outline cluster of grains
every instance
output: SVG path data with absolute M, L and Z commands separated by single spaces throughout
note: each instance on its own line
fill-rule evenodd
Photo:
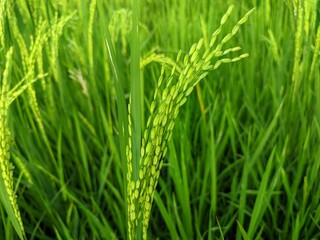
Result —
M 93 51 L 93 27 L 94 19 L 96 4 L 96 0 L 92 0 L 90 5 L 89 12 L 90 13 L 89 16 L 88 33 L 88 46 L 89 60 L 89 64 L 90 74 L 93 75 L 94 69 Z M 92 76 L 91 76 L 92 78 L 94 77 Z
M 53 74 L 53 78 L 56 80 L 59 79 L 58 74 L 58 69 L 56 66 L 57 61 L 58 57 L 59 47 L 59 40 L 67 23 L 74 17 L 76 12 L 73 12 L 72 14 L 58 18 L 58 13 L 57 11 L 54 18 L 50 23 L 50 28 L 45 30 L 49 31 L 50 43 L 49 52 L 50 50 L 50 56 L 49 63 L 50 61 L 51 70 Z M 41 50 L 39 56 L 40 58 Z
M 222 28 L 232 11 L 233 6 L 231 6 L 221 20 L 219 28 L 212 34 L 208 48 L 204 49 L 204 40 L 200 39 L 197 43 L 193 44 L 188 53 L 184 57 L 183 61 L 180 60 L 182 54 L 179 52 L 175 63 L 169 76 L 165 77 L 164 67 L 162 68 L 161 73 L 150 109 L 150 116 L 148 119 L 146 128 L 143 135 L 139 164 L 138 169 L 134 169 L 132 155 L 132 122 L 129 102 L 129 142 L 126 151 L 128 168 L 127 177 L 128 185 L 127 189 L 128 215 L 128 223 L 129 239 L 136 239 L 142 228 L 142 238 L 147 240 L 147 232 L 153 197 L 165 156 L 167 152 L 167 144 L 171 137 L 180 107 L 184 104 L 198 82 L 205 77 L 211 70 L 215 70 L 223 63 L 235 62 L 248 56 L 248 54 L 244 54 L 234 58 L 220 58 L 228 53 L 240 50 L 240 47 L 230 48 L 226 50 L 222 50 L 223 46 L 238 32 L 240 26 L 246 22 L 253 10 L 249 11 L 234 27 L 230 33 L 224 36 L 219 44 L 215 45 L 216 40 L 221 32 Z M 217 58 L 216 62 L 212 65 L 213 58 Z M 132 174 L 135 172 L 139 174 Z
M 147 65 L 153 62 L 156 62 L 162 64 L 166 66 L 167 64 L 168 68 L 172 67 L 177 64 L 176 63 L 175 61 L 168 57 L 163 54 L 156 52 L 160 49 L 157 48 L 154 48 L 144 56 L 141 58 L 140 63 L 140 69 L 144 69 Z
M 24 176 L 30 186 L 34 183 L 33 182 L 32 178 L 31 173 L 27 167 L 26 165 L 21 158 L 14 154 L 12 155 L 14 156 L 12 156 L 16 165 L 17 165 L 19 169 Z
M 44 77 L 47 75 L 39 75 L 35 78 L 29 81 L 26 80 L 26 78 L 22 79 L 16 86 L 9 90 L 8 80 L 10 67 L 12 62 L 13 48 L 11 47 L 8 51 L 6 57 L 6 64 L 0 84 L 0 165 L 1 179 L 4 183 L 5 189 L 9 197 L 10 204 L 14 212 L 15 217 L 19 224 L 22 234 L 24 234 L 24 230 L 18 207 L 16 201 L 14 193 L 13 184 L 13 177 L 12 173 L 13 167 L 9 160 L 10 160 L 10 148 L 12 140 L 8 125 L 8 109 L 12 102 L 26 89 L 33 83 L 39 79 Z
M 320 26 L 316 27 L 317 9 L 317 1 L 311 0 L 294 0 L 291 2 L 289 2 L 292 12 L 292 18 L 294 23 L 295 31 L 295 43 L 294 62 L 292 78 L 292 89 L 291 98 L 292 102 L 295 102 L 297 93 L 300 87 L 302 79 L 308 78 L 309 82 L 313 77 L 317 60 L 319 55 L 317 50 L 320 48 Z M 308 61 L 312 55 L 311 65 L 309 73 L 309 77 L 305 76 L 301 71 L 301 67 L 304 63 Z M 309 51 L 311 45 L 315 46 L 313 54 Z
M 31 106 L 35 115 L 41 131 L 44 137 L 46 142 L 48 142 L 41 119 L 36 97 L 36 93 L 32 85 L 37 80 L 45 77 L 43 67 L 42 50 L 51 35 L 55 36 L 61 32 L 58 28 L 62 28 L 66 21 L 65 19 L 48 24 L 47 22 L 39 20 L 36 25 L 35 36 L 30 36 L 30 44 L 28 48 L 24 38 L 19 29 L 16 16 L 15 5 L 10 1 L 0 0 L 0 36 L 0 49 L 4 51 L 9 48 L 6 57 L 6 65 L 4 70 L 0 77 L 0 161 L 1 185 L 5 194 L 2 194 L 1 198 L 15 229 L 21 239 L 25 238 L 24 229 L 16 199 L 13 186 L 13 166 L 10 160 L 10 147 L 13 142 L 8 125 L 8 110 L 11 103 L 27 88 Z M 10 73 L 9 72 L 13 56 L 13 48 L 8 47 L 4 37 L 6 29 L 10 29 L 13 38 L 17 44 L 19 50 L 24 78 L 17 84 L 13 88 L 9 88 Z M 32 8 L 33 16 L 37 18 L 37 10 Z M 3 28 L 6 24 L 9 28 Z M 55 29 L 50 31 L 47 29 Z M 37 69 L 39 74 L 36 74 Z M 38 68 L 35 69 L 36 64 Z M 18 10 L 23 11 L 23 9 Z
M 30 105 L 38 125 L 40 131 L 52 159 L 54 158 L 47 135 L 45 131 L 39 107 L 35 89 L 31 83 L 35 77 L 36 73 L 35 65 L 37 65 L 39 74 L 44 75 L 42 53 L 44 46 L 49 43 L 47 42 L 51 36 L 51 57 L 49 60 L 53 68 L 53 75 L 57 76 L 56 63 L 58 44 L 58 40 L 63 28 L 66 23 L 72 16 L 72 15 L 58 19 L 57 13 L 51 23 L 46 22 L 48 21 L 37 20 L 35 32 L 35 36 L 31 35 L 30 37 L 31 41 L 30 46 L 28 47 L 24 38 L 19 29 L 13 6 L 8 6 L 6 10 L 8 18 L 8 22 L 12 31 L 14 38 L 19 48 L 21 56 L 23 73 L 28 83 L 27 93 L 29 98 Z M 43 89 L 46 89 L 46 85 L 43 80 L 42 85 Z
M 8 120 L 7 116 L 8 112 L 8 108 L 11 102 L 10 99 L 11 99 L 9 90 L 8 79 L 9 71 L 12 59 L 13 49 L 11 47 L 6 56 L 6 64 L 1 81 L 0 96 L 0 163 L 1 181 L 3 181 L 5 188 L 5 190 L 8 195 L 11 207 L 12 207 L 15 217 L 18 222 L 21 231 L 24 236 L 24 229 L 16 199 L 13 186 L 13 165 L 9 162 L 10 156 L 10 148 L 12 141 L 10 132 L 8 126 Z
M 119 9 L 114 12 L 111 17 L 108 27 L 112 40 L 114 43 L 118 41 L 119 38 L 121 40 L 122 50 L 122 54 L 125 56 L 127 53 L 127 46 L 128 40 L 127 40 L 132 28 L 132 12 L 126 9 Z

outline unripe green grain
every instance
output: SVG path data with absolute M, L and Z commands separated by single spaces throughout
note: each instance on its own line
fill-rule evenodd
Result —
M 191 56 L 196 50 L 197 46 L 197 44 L 193 44 L 189 51 L 189 54 L 187 55 Z
M 221 25 L 212 35 L 209 46 L 209 48 L 212 48 L 213 47 L 218 36 L 221 32 L 222 28 L 221 30 Z
M 165 89 L 162 94 L 162 101 L 165 101 L 168 95 L 169 89 Z
M 212 69 L 213 67 L 214 66 L 209 63 L 211 62 L 207 62 L 202 68 L 202 70 L 207 71 Z
M 165 127 L 165 126 L 167 122 L 167 115 L 163 115 L 162 122 L 161 126 L 164 127 Z
M 179 103 L 180 108 L 183 104 L 185 104 L 187 100 L 187 99 L 185 96 Z
M 241 47 L 233 47 L 235 48 L 230 48 L 224 51 L 223 51 L 222 55 L 225 55 L 231 52 L 235 52 L 241 50 Z
M 189 87 L 185 93 L 185 96 L 189 96 L 193 90 L 194 87 L 192 86 L 190 87 Z
M 207 72 L 204 73 L 199 76 L 199 81 L 206 77 L 208 74 Z
M 209 63 L 210 61 L 216 53 L 216 50 L 215 50 L 211 52 L 210 53 L 204 60 L 204 62 Z
M 192 76 L 195 72 L 195 71 L 194 67 L 190 67 L 186 75 L 186 78 L 191 78 Z
M 224 44 L 230 40 L 233 36 L 230 32 L 229 34 L 228 34 L 222 39 L 221 43 Z
M 221 61 L 217 61 L 214 66 L 213 68 L 214 70 L 218 68 L 222 63 Z
M 186 66 L 188 64 L 189 60 L 189 56 L 187 55 L 185 55 L 183 65 Z
M 168 105 L 167 106 L 166 102 L 162 102 L 159 107 L 159 114 L 165 113 Z
M 198 58 L 198 53 L 200 52 L 196 51 L 192 54 L 190 61 L 191 63 L 196 62 L 197 62 Z
M 236 34 L 238 31 L 240 27 L 240 24 L 236 24 L 233 28 L 231 33 L 232 33 L 233 36 L 236 35 Z
M 148 166 L 150 162 L 151 157 L 150 156 L 146 156 L 144 163 L 145 166 Z
M 202 37 L 197 44 L 196 49 L 198 51 L 202 48 L 204 41 L 204 40 Z

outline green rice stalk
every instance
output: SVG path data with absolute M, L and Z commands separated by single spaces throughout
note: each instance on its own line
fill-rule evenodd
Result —
M 201 79 L 205 78 L 209 72 L 216 69 L 222 64 L 238 61 L 249 56 L 246 53 L 233 58 L 221 58 L 221 56 L 240 50 L 239 46 L 223 50 L 223 47 L 238 31 L 241 25 L 245 23 L 253 10 L 250 10 L 234 27 L 231 32 L 224 36 L 219 44 L 215 44 L 221 31 L 223 26 L 232 12 L 233 6 L 230 6 L 226 13 L 221 19 L 219 28 L 213 33 L 209 42 L 209 47 L 204 50 L 204 39 L 202 38 L 196 43 L 192 45 L 188 53 L 182 58 L 182 51 L 178 53 L 175 64 L 172 68 L 171 73 L 166 78 L 165 69 L 163 66 L 161 72 L 150 108 L 150 114 L 142 139 L 139 163 L 138 176 L 136 180 L 133 173 L 134 168 L 132 147 L 133 143 L 132 137 L 134 129 L 132 127 L 131 98 L 129 105 L 129 139 L 126 151 L 128 168 L 127 177 L 128 184 L 127 188 L 128 220 L 128 229 L 129 239 L 138 239 L 138 230 L 142 221 L 143 234 L 142 238 L 147 240 L 147 233 L 154 193 L 159 177 L 161 168 L 168 149 L 167 144 L 171 137 L 177 116 L 182 105 L 186 103 L 188 97 Z
M 50 66 L 54 66 L 56 65 L 56 61 L 58 58 L 58 42 L 59 38 L 58 33 L 58 12 L 56 12 L 54 17 L 52 21 L 53 26 L 51 28 L 51 38 L 50 54 L 49 63 L 50 61 Z M 56 67 L 52 67 L 51 70 L 53 74 L 53 77 L 56 81 L 58 78 L 58 71 Z
M 310 30 L 311 26 L 310 25 L 311 9 L 311 0 L 305 0 L 304 3 L 304 10 L 305 8 L 304 15 L 304 30 L 306 39 L 308 39 L 310 34 Z
M 49 50 L 50 52 L 50 56 L 49 60 L 51 68 L 50 70 L 52 71 L 54 79 L 58 81 L 58 69 L 56 65 L 58 57 L 59 49 L 59 40 L 61 36 L 66 24 L 75 16 L 75 12 L 69 15 L 59 18 L 58 17 L 58 12 L 56 12 L 54 18 L 50 24 L 50 30 L 49 28 L 50 36 L 50 46 Z
M 40 74 L 43 74 L 42 63 L 43 63 L 42 54 L 43 47 L 47 44 L 49 39 L 52 34 L 53 41 L 53 45 L 52 56 L 56 59 L 57 51 L 58 39 L 66 22 L 71 16 L 65 17 L 59 20 L 55 17 L 50 28 L 47 21 L 39 21 L 36 26 L 36 32 L 35 37 L 31 36 L 32 41 L 28 50 L 26 43 L 18 27 L 16 18 L 15 18 L 13 7 L 12 5 L 8 10 L 10 18 L 10 23 L 12 30 L 21 52 L 23 70 L 27 80 L 31 82 L 34 78 L 36 73 L 35 68 L 36 63 L 38 63 L 38 69 L 40 70 Z M 51 158 L 54 159 L 54 155 L 53 153 L 46 133 L 44 127 L 37 99 L 36 92 L 32 84 L 29 84 L 28 91 L 27 91 L 30 103 L 30 106 L 35 116 L 36 121 L 42 136 L 45 144 L 49 152 Z M 42 87 L 46 89 L 44 81 L 42 82 Z M 52 67 L 55 66 L 55 62 L 51 61 Z M 56 70 L 56 67 L 52 68 Z
M 41 51 L 39 51 L 37 55 L 36 60 L 37 70 L 39 74 L 44 74 L 43 59 L 43 52 Z M 42 89 L 45 90 L 46 88 L 46 83 L 45 79 L 42 79 L 41 82 Z
M 36 20 L 38 19 L 38 15 L 39 3 L 36 2 L 36 0 L 28 0 L 28 4 L 29 8 L 31 11 L 32 19 L 36 19 Z
M 6 64 L 0 84 L 0 172 L 1 176 L 0 181 L 0 192 L 1 190 L 0 198 L 17 233 L 21 239 L 25 239 L 24 227 L 22 222 L 19 209 L 16 200 L 16 198 L 13 186 L 13 166 L 10 160 L 10 147 L 13 141 L 8 125 L 8 109 L 12 102 L 31 84 L 38 79 L 45 76 L 39 76 L 31 81 L 27 81 L 26 78 L 22 79 L 17 85 L 10 90 L 9 85 L 9 74 L 12 61 L 13 49 L 12 46 L 8 51 L 6 57 Z
M 296 94 L 297 91 L 300 85 L 300 62 L 302 54 L 303 31 L 303 9 L 304 8 L 299 5 L 298 11 L 297 22 L 297 27 L 295 35 L 295 43 L 294 62 L 292 80 L 293 87 L 292 85 L 292 99 L 291 97 L 292 102 L 295 102 Z
M 96 0 L 92 0 L 90 6 L 89 11 L 89 15 L 88 32 L 88 46 L 89 64 L 90 74 L 92 79 L 94 79 L 93 75 L 94 71 L 93 50 L 93 28 L 94 18 L 96 6 Z
M 128 37 L 131 31 L 132 27 L 132 12 L 126 9 L 121 9 L 114 11 L 109 22 L 108 27 L 113 43 L 116 43 L 119 39 L 121 40 L 122 48 L 122 54 L 124 57 L 127 53 L 127 51 Z
M 46 22 L 44 22 L 39 24 L 39 26 L 37 30 L 37 34 L 35 40 L 31 47 L 30 52 L 27 58 L 27 67 L 26 67 L 29 78 L 27 81 L 29 81 L 33 79 L 35 74 L 35 64 L 38 59 L 44 45 L 47 43 L 49 36 L 50 35 L 46 34 L 46 30 L 48 27 Z M 50 146 L 49 140 L 46 133 L 40 111 L 37 99 L 36 92 L 33 86 L 34 85 L 29 85 L 27 92 L 28 94 L 30 105 L 34 115 L 40 131 L 52 159 L 54 159 L 53 153 Z
M 315 41 L 315 45 L 313 57 L 310 69 L 309 78 L 309 82 L 311 79 L 314 75 L 314 74 L 316 67 L 317 62 L 318 64 L 318 59 L 320 52 L 320 25 L 317 30 L 316 38 Z
M 306 0 L 301 3 L 302 4 L 303 2 L 304 10 L 304 30 L 306 39 L 308 40 L 310 36 L 311 32 L 315 27 L 316 18 L 317 10 L 317 1 L 315 0 Z
M 293 8 L 294 17 L 295 16 L 297 16 L 299 7 L 300 5 L 300 0 L 292 0 Z
M 9 160 L 10 158 L 10 148 L 12 140 L 8 125 L 8 109 L 10 102 L 8 101 L 9 93 L 9 86 L 8 81 L 10 68 L 12 62 L 13 48 L 11 47 L 7 53 L 6 58 L 6 64 L 1 83 L 0 98 L 0 163 L 1 183 L 1 187 L 4 183 L 5 189 L 2 189 L 6 192 L 5 194 L 1 193 L 1 200 L 5 207 L 8 213 L 10 219 L 14 226 L 16 231 L 20 238 L 20 239 L 24 239 L 25 234 L 24 229 L 16 199 L 16 198 L 13 186 L 13 166 Z M 6 205 L 7 200 L 11 205 Z M 14 214 L 12 214 L 11 208 Z
M 75 16 L 75 12 L 69 15 L 59 18 L 58 17 L 58 12 L 56 12 L 54 18 L 51 22 L 49 32 L 50 30 L 50 42 L 47 47 L 47 51 L 49 56 L 49 62 L 50 72 L 52 73 L 52 77 L 57 83 L 59 78 L 58 71 L 59 68 L 57 67 L 58 63 L 59 51 L 59 40 L 61 36 L 66 24 Z M 42 81 L 42 87 L 43 89 L 47 89 L 46 94 L 46 96 L 48 100 L 48 112 L 49 110 L 51 116 L 53 116 L 53 111 L 55 104 L 55 102 L 52 89 L 52 84 L 54 84 L 50 81 Z M 81 52 L 80 49 L 79 52 Z
M 14 154 L 13 157 L 15 163 L 18 167 L 21 173 L 23 174 L 27 181 L 29 185 L 32 185 L 33 183 L 32 177 L 30 172 L 23 160 L 21 158 Z
M 5 37 L 4 39 L 5 34 L 5 30 L 4 26 L 5 20 L 5 10 L 6 0 L 0 0 L 0 49 L 4 47 L 5 45 Z
M 313 74 L 317 58 L 316 44 L 317 40 L 317 30 L 315 26 L 316 17 L 317 11 L 316 7 L 317 5 L 317 1 L 311 0 L 307 0 L 303 1 L 299 1 L 297 8 L 297 13 L 295 35 L 295 43 L 294 62 L 292 78 L 291 100 L 293 104 L 296 101 L 297 93 L 300 88 L 304 73 L 301 69 L 305 62 L 312 61 L 309 73 L 309 80 L 311 80 L 311 74 Z M 309 50 L 314 37 L 315 41 L 315 49 L 313 58 L 312 58 Z
M 318 0 L 308 0 L 310 1 L 309 5 L 310 3 L 310 29 L 315 29 L 316 27 L 317 11 L 318 9 L 317 8 Z

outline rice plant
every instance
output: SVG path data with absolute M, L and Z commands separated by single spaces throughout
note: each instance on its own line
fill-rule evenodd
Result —
M 319 0 L 239 1 L 200 1 L 104 0 L 84 1 L 0 0 L 0 239 L 183 239 L 319 239 L 320 205 L 319 157 L 320 127 L 320 60 Z
M 180 62 L 181 50 L 178 54 L 176 61 L 169 76 L 165 76 L 164 66 L 162 69 L 150 108 L 150 115 L 143 137 L 141 146 L 139 164 L 134 164 L 133 153 L 132 132 L 134 131 L 131 114 L 131 107 L 129 103 L 129 142 L 126 151 L 128 166 L 127 164 L 128 197 L 127 201 L 128 207 L 128 223 L 129 239 L 147 239 L 147 233 L 153 200 L 154 192 L 156 188 L 163 162 L 167 152 L 168 146 L 168 142 L 171 138 L 177 116 L 181 107 L 186 103 L 188 97 L 199 82 L 208 75 L 210 71 L 215 70 L 223 63 L 229 63 L 238 61 L 248 56 L 248 54 L 243 54 L 231 59 L 223 57 L 229 53 L 239 51 L 241 47 L 236 47 L 225 49 L 223 47 L 238 31 L 241 25 L 245 23 L 253 10 L 251 10 L 243 16 L 233 28 L 231 32 L 224 36 L 219 44 L 215 43 L 223 27 L 235 6 L 231 5 L 221 19 L 219 28 L 211 35 L 209 46 L 203 52 L 203 37 L 197 43 L 193 44 L 188 53 L 184 57 Z
M 16 197 L 14 188 L 13 177 L 13 172 L 14 168 L 10 160 L 10 148 L 13 140 L 8 125 L 8 108 L 17 97 L 31 84 L 36 80 L 40 78 L 44 77 L 44 75 L 38 76 L 30 81 L 28 83 L 26 79 L 21 80 L 14 88 L 10 89 L 9 79 L 12 63 L 13 48 L 12 47 L 7 51 L 6 58 L 6 63 L 5 68 L 2 75 L 1 81 L 0 102 L 1 106 L 0 111 L 1 111 L 0 118 L 1 125 L 0 126 L 0 158 L 1 178 L 0 182 L 1 188 L 1 201 L 4 206 L 13 225 L 20 239 L 24 239 L 25 235 L 24 228 L 19 209 L 16 201 Z

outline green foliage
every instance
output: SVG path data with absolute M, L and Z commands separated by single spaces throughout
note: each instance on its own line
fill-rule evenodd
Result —
M 137 238 L 160 239 L 320 239 L 320 192 L 319 179 L 320 105 L 319 96 L 320 88 L 319 55 L 320 47 L 319 0 L 247 1 L 182 1 L 120 0 L 74 1 L 0 0 L 0 161 L 1 165 L 0 190 L 0 239 L 127 239 L 137 234 Z M 240 45 L 249 56 L 239 54 Z M 255 12 L 248 18 L 247 12 L 254 8 Z M 126 149 L 128 144 L 127 156 L 132 156 L 132 161 L 127 162 Z

